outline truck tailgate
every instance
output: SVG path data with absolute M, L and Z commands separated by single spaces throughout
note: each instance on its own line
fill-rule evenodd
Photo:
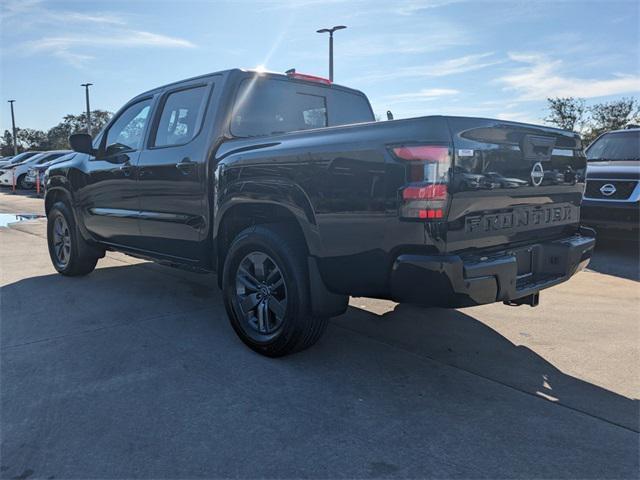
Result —
M 490 247 L 551 237 L 575 226 L 579 221 L 579 209 L 583 191 L 586 162 L 578 134 L 552 128 L 506 121 L 477 118 L 447 117 L 453 143 L 453 166 L 451 178 L 446 248 L 449 252 Z

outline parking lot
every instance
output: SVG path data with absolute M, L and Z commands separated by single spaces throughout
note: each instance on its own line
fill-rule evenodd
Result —
M 1 297 L 1 474 L 3 478 L 73 478 L 316 477 L 561 478 L 638 478 L 640 371 L 640 298 L 637 245 L 612 241 L 600 243 L 590 268 L 569 282 L 542 293 L 540 307 L 507 307 L 500 304 L 455 310 L 416 308 L 379 300 L 352 297 L 347 314 L 332 320 L 325 336 L 310 350 L 278 360 L 261 357 L 242 345 L 228 323 L 214 276 L 188 273 L 112 253 L 99 262 L 97 271 L 84 278 L 64 278 L 49 263 L 43 218 L 0 227 Z M 12 193 L 0 190 L 0 213 L 43 213 L 43 202 L 30 192 Z

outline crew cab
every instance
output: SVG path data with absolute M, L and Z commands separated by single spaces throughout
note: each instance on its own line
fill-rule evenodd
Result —
M 537 305 L 539 291 L 565 281 L 588 264 L 595 242 L 593 231 L 578 225 L 586 163 L 579 135 L 551 128 L 493 119 L 435 116 L 376 122 L 366 95 L 317 77 L 289 71 L 286 75 L 232 69 L 186 80 L 145 92 L 127 103 L 94 139 L 85 134 L 72 135 L 70 142 L 78 156 L 47 169 L 45 205 L 48 219 L 49 251 L 54 267 L 65 276 L 90 273 L 106 250 L 114 250 L 191 270 L 217 273 L 230 323 L 243 342 L 261 354 L 278 357 L 315 344 L 327 325 L 328 318 L 346 312 L 349 296 L 366 296 L 430 306 L 459 307 L 498 302 Z
M 582 206 L 582 222 L 595 228 L 599 234 L 607 236 L 626 236 L 637 240 L 640 227 L 640 128 L 629 128 L 607 132 L 601 135 L 585 150 L 588 162 L 586 185 Z

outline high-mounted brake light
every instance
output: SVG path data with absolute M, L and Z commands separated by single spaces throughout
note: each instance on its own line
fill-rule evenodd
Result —
M 297 73 L 294 69 L 290 69 L 285 72 L 288 77 L 296 79 L 301 80 L 329 85 L 332 83 L 330 80 L 325 78 L 307 74 Z
M 444 220 L 448 199 L 448 186 L 451 163 L 450 149 L 448 145 L 404 145 L 391 148 L 391 151 L 396 159 L 406 163 L 406 175 L 407 185 L 400 190 L 401 199 L 400 216 L 404 218 L 431 221 Z

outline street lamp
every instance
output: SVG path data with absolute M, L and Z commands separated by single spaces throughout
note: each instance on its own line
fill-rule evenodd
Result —
M 94 85 L 91 83 L 80 84 L 82 85 L 80 86 L 85 87 L 86 104 L 87 128 L 87 132 L 90 136 L 91 134 L 91 120 L 90 113 L 89 92 L 89 86 L 90 86 Z
M 325 28 L 317 30 L 317 33 L 329 33 L 329 80 L 333 82 L 333 33 L 338 30 L 339 30 L 348 28 L 343 25 L 339 25 L 331 28 Z
M 15 100 L 11 99 L 13 100 L 8 100 L 8 103 L 10 103 L 11 112 L 12 126 L 12 136 L 13 144 L 14 156 L 18 154 L 17 144 L 16 131 L 15 121 L 14 110 L 14 105 Z

